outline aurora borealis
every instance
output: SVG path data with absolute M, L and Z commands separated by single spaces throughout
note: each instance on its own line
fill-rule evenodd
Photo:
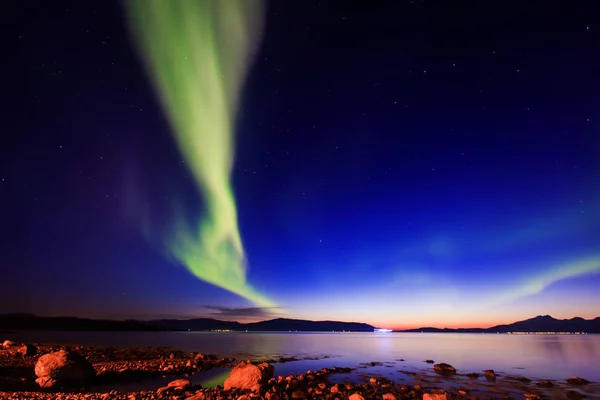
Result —
M 252 288 L 246 281 L 244 250 L 238 226 L 235 198 L 229 181 L 234 158 L 234 138 L 235 114 L 244 76 L 251 64 L 250 54 L 256 45 L 261 23 L 263 5 L 261 0 L 238 0 L 223 2 L 217 0 L 168 2 L 153 0 L 125 2 L 134 34 L 148 67 L 150 77 L 155 81 L 163 106 L 168 114 L 176 140 L 202 193 L 206 209 L 199 227 L 189 228 L 188 217 L 181 215 L 167 246 L 174 257 L 200 279 L 237 294 L 260 306 L 272 306 L 272 302 Z
M 358 321 L 391 328 L 489 326 L 547 314 L 557 318 L 598 317 L 600 275 L 600 202 L 599 82 L 600 6 L 593 3 L 540 7 L 509 1 L 486 7 L 474 1 L 459 5 L 441 1 L 383 2 L 369 9 L 341 1 L 265 2 L 264 14 L 244 1 L 138 1 L 123 2 L 39 4 L 35 7 L 9 6 L 2 29 L 7 42 L 3 76 L 11 77 L 4 90 L 12 105 L 3 109 L 5 126 L 0 158 L 0 262 L 8 272 L 0 285 L 0 311 L 113 318 L 204 317 L 248 321 L 280 317 Z

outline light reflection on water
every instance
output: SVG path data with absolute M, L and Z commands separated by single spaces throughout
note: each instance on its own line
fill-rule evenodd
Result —
M 254 359 L 284 356 L 307 357 L 331 357 L 324 360 L 287 363 L 276 366 L 276 374 L 283 374 L 304 372 L 308 369 L 336 366 L 356 367 L 361 363 L 374 361 L 391 362 L 403 358 L 404 362 L 395 364 L 405 369 L 431 369 L 430 365 L 423 363 L 426 358 L 455 365 L 459 373 L 491 369 L 508 374 L 523 375 L 531 378 L 563 380 L 568 377 L 576 375 L 596 382 L 600 381 L 600 335 L 508 335 L 453 333 L 327 333 L 231 332 L 21 332 L 4 335 L 8 338 L 23 341 L 92 344 L 116 346 L 171 347 L 181 350 L 233 356 L 239 359 Z

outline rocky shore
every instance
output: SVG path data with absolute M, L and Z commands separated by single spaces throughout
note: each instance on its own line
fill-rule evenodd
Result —
M 433 363 L 422 372 L 397 371 L 410 379 L 391 379 L 371 373 L 363 373 L 360 369 L 378 367 L 376 362 L 351 368 L 329 367 L 289 376 L 274 376 L 274 364 L 299 360 L 293 357 L 256 361 L 238 361 L 230 357 L 223 358 L 215 355 L 183 352 L 165 348 L 122 348 L 91 346 L 70 346 L 46 344 L 27 344 L 5 341 L 0 347 L 0 399 L 123 399 L 132 400 L 155 399 L 184 400 L 243 400 L 262 399 L 275 400 L 312 398 L 345 400 L 380 399 L 386 400 L 407 399 L 439 400 L 496 398 L 511 399 L 567 399 L 600 398 L 600 385 L 578 377 L 567 378 L 563 381 L 533 380 L 523 377 L 503 376 L 491 370 L 478 372 L 460 373 L 451 365 L 444 363 Z M 196 374 L 218 368 L 226 368 L 227 378 L 222 385 L 204 388 L 200 385 L 194 385 L 189 378 Z M 168 380 L 165 385 L 154 390 L 142 391 L 114 390 L 128 383 L 145 381 L 161 377 Z M 360 380 L 339 379 L 352 375 Z

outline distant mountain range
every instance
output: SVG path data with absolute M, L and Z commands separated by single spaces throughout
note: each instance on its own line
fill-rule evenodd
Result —
M 40 317 L 30 314 L 5 314 L 0 316 L 0 330 L 46 330 L 79 331 L 208 331 L 224 330 L 245 331 L 339 331 L 372 332 L 374 327 L 365 323 L 329 321 L 313 321 L 281 318 L 253 323 L 242 323 L 231 321 L 224 321 L 208 318 L 202 318 L 181 320 L 177 319 L 163 319 L 146 321 L 130 320 L 123 321 L 113 320 L 100 320 L 72 317 Z
M 324 331 L 373 332 L 375 327 L 368 324 L 352 322 L 326 321 L 314 321 L 282 318 L 252 323 L 243 323 L 206 318 L 188 319 L 162 319 L 145 321 L 133 320 L 101 320 L 72 317 L 40 317 L 30 314 L 2 314 L 0 318 L 0 330 L 33 330 L 76 331 L 214 331 L 222 330 L 241 331 Z M 461 328 L 455 329 L 426 327 L 401 331 L 402 332 L 448 332 L 481 333 L 536 332 L 558 332 L 562 333 L 573 332 L 600 333 L 600 317 L 591 320 L 587 320 L 579 317 L 560 320 L 547 315 L 505 325 L 500 325 L 488 328 Z
M 533 332 L 551 332 L 564 333 L 575 332 L 600 333 L 600 316 L 594 319 L 588 320 L 578 317 L 570 319 L 556 319 L 548 315 L 544 315 L 510 324 L 493 326 L 489 328 L 461 328 L 455 329 L 426 327 L 415 329 L 406 330 L 402 332 L 453 332 L 476 333 L 486 333 Z
M 372 332 L 375 328 L 368 324 L 352 322 L 324 321 L 315 321 L 281 318 L 252 323 L 242 323 L 230 321 L 223 321 L 207 318 L 182 320 L 172 319 L 153 320 L 146 322 L 152 326 L 169 329 L 200 331 L 213 330 L 258 331 L 342 331 L 365 332 Z

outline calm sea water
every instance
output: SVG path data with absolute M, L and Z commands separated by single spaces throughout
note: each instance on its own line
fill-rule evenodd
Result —
M 561 380 L 574 375 L 596 382 L 600 382 L 600 335 L 506 335 L 484 334 L 420 333 L 307 333 L 243 332 L 69 332 L 19 332 L 2 334 L 5 338 L 19 341 L 128 346 L 170 347 L 185 351 L 194 351 L 231 356 L 241 359 L 257 359 L 284 356 L 307 357 L 329 357 L 318 360 L 309 360 L 278 364 L 276 368 L 276 374 L 300 373 L 310 369 L 337 366 L 357 367 L 362 363 L 379 362 L 384 364 L 379 367 L 382 374 L 400 369 L 410 371 L 431 370 L 431 366 L 423 362 L 427 359 L 451 364 L 460 372 L 480 372 L 485 369 L 493 369 L 499 373 L 524 376 L 534 379 L 556 379 Z

